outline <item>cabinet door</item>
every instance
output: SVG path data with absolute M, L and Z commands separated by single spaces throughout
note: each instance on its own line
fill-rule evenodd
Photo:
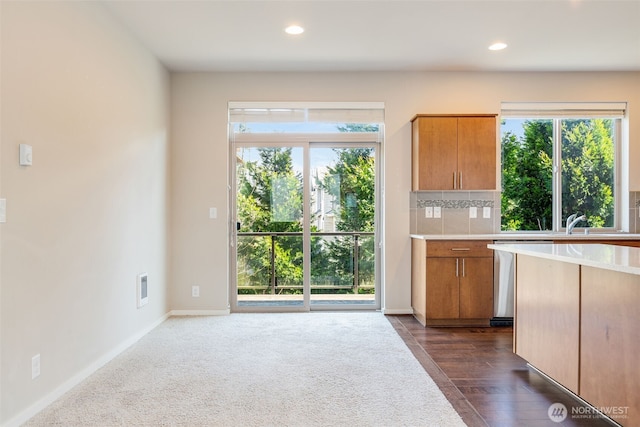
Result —
M 413 157 L 414 190 L 454 190 L 454 181 L 457 171 L 457 117 L 419 117 L 413 123 Z
M 427 258 L 426 263 L 426 315 L 428 319 L 455 319 L 459 317 L 459 280 L 455 272 L 460 271 L 460 261 L 456 262 L 458 258 Z
M 514 346 L 515 353 L 574 393 L 578 394 L 580 350 L 580 265 L 517 254 L 516 259 L 515 305 Z
M 461 261 L 459 290 L 460 294 L 459 302 L 460 308 L 460 318 L 477 319 L 484 319 L 493 317 L 493 258 L 466 258 Z
M 496 190 L 496 117 L 459 117 L 458 122 L 458 149 L 457 153 L 458 175 L 458 188 L 465 190 Z
M 591 267 L 581 266 L 581 287 L 580 370 L 579 395 L 596 407 L 612 407 L 627 408 L 625 419 L 617 419 L 615 415 L 623 415 L 612 413 L 614 421 L 631 426 L 640 426 L 640 369 L 638 369 L 638 355 L 640 351 L 640 314 L 637 307 L 640 302 L 639 276 Z

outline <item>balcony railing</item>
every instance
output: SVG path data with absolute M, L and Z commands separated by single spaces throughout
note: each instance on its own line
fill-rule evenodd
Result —
M 238 283 L 238 294 L 301 294 L 303 290 L 302 259 L 302 232 L 238 232 L 238 259 L 237 263 Z M 310 289 L 312 294 L 344 294 L 375 293 L 374 277 L 374 232 L 312 232 L 311 274 Z

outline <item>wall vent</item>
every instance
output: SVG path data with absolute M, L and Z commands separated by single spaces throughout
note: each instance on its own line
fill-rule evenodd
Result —
M 137 277 L 137 307 L 140 308 L 148 303 L 148 273 L 140 273 Z

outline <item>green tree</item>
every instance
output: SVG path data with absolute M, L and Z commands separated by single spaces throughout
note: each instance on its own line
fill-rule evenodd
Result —
M 564 219 L 574 213 L 587 214 L 589 227 L 612 227 L 614 223 L 614 156 L 613 125 L 612 121 L 608 119 L 590 119 L 586 120 L 562 120 L 562 213 Z
M 317 184 L 339 201 L 337 210 L 336 229 L 340 231 L 350 232 L 354 231 L 371 232 L 375 231 L 375 162 L 373 148 L 355 148 L 351 149 L 338 149 L 334 150 L 338 156 L 337 162 L 329 168 L 322 182 Z M 354 237 L 350 236 L 340 236 L 326 242 L 326 250 L 327 262 L 322 266 L 332 272 L 334 283 L 342 285 L 352 283 L 354 267 L 353 263 Z M 359 256 L 358 265 L 360 282 L 373 284 L 375 255 L 374 248 L 374 239 L 370 236 L 359 237 Z
M 524 138 L 519 138 L 511 132 L 505 133 L 502 138 L 502 162 L 503 166 L 502 185 L 502 230 L 544 230 L 552 228 L 552 184 L 553 124 L 551 120 L 533 120 L 524 122 Z
M 238 220 L 240 224 L 239 232 L 302 232 L 302 177 L 293 171 L 292 148 L 259 148 L 260 161 L 238 162 L 237 176 L 238 184 L 237 198 Z M 277 236 L 273 242 L 271 237 L 240 236 L 238 240 L 237 256 L 241 263 L 238 280 L 241 285 L 256 285 L 265 286 L 271 283 L 271 265 L 272 243 L 274 248 L 276 277 L 278 283 L 302 285 L 302 257 L 301 238 L 297 236 Z
M 614 201 L 614 149 L 612 121 L 607 119 L 561 120 L 562 217 L 566 218 L 573 213 L 586 214 L 591 227 L 613 227 Z M 503 186 L 502 199 L 502 230 L 543 230 L 552 228 L 553 176 L 553 120 L 525 120 L 523 126 L 523 135 L 520 139 L 512 132 L 504 133 L 502 139 Z

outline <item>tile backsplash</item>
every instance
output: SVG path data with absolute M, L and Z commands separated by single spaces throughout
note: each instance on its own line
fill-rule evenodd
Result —
M 453 192 L 439 191 L 422 191 L 411 193 L 410 202 L 411 219 L 410 234 L 485 234 L 496 233 L 500 231 L 500 191 L 472 192 L 457 191 Z
M 501 191 L 475 191 L 471 192 L 457 191 L 453 192 L 441 191 L 421 191 L 410 193 L 410 234 L 484 234 L 499 233 L 501 228 Z M 631 191 L 629 195 L 629 233 L 640 233 L 640 191 Z M 437 207 L 440 211 L 440 217 L 437 219 Z
M 639 219 L 640 211 L 640 191 L 630 192 L 629 207 L 629 231 L 635 233 L 640 233 L 640 217 Z

